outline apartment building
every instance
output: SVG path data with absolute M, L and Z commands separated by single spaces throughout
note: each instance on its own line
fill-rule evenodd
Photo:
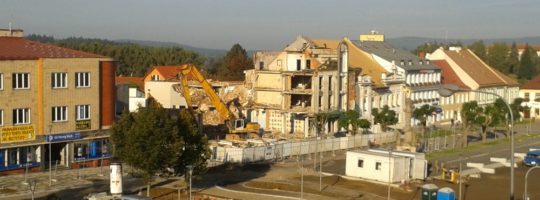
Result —
M 459 86 L 463 89 L 467 89 L 495 93 L 501 96 L 507 103 L 512 103 L 519 95 L 519 84 L 514 80 L 486 64 L 470 50 L 457 47 L 452 47 L 447 50 L 441 48 L 429 55 L 429 59 L 433 61 L 442 68 L 448 70 L 449 76 L 443 77 L 453 81 L 444 81 Z M 442 121 L 461 121 L 461 105 L 466 102 L 477 101 L 479 105 L 483 105 L 492 104 L 498 97 L 488 94 L 472 92 L 461 92 L 449 97 L 441 97 L 441 106 L 443 109 Z
M 338 64 L 337 55 L 337 47 L 340 41 L 332 40 L 312 39 L 304 36 L 300 36 L 281 51 L 268 52 L 264 51 L 255 52 L 253 57 L 255 69 L 246 71 L 246 87 L 252 90 L 253 101 L 248 109 L 247 115 L 250 120 L 258 123 L 268 132 L 281 133 L 284 138 L 292 136 L 301 137 L 315 136 L 313 116 L 320 112 L 328 112 L 336 110 L 345 110 L 347 106 L 347 94 L 346 90 L 347 80 L 347 68 L 342 69 Z M 326 124 L 325 133 L 333 133 L 338 131 L 337 124 L 334 119 Z
M 183 107 L 186 108 L 187 104 L 182 94 L 175 91 L 173 86 L 181 83 L 179 74 L 181 71 L 178 66 L 155 66 L 143 77 L 144 85 L 144 90 L 145 98 L 151 96 L 159 102 L 165 108 L 179 108 Z
M 27 40 L 23 36 L 23 30 L 5 29 L 0 29 L 0 169 L 0 173 L 13 173 L 22 171 L 27 164 L 31 170 L 42 170 L 50 162 L 70 167 L 77 167 L 81 164 L 96 165 L 98 159 L 110 157 L 107 130 L 114 122 L 115 92 L 115 63 L 112 59 L 97 55 Z
M 437 90 L 440 84 L 441 76 L 441 72 L 439 68 L 431 63 L 427 60 L 421 58 L 405 50 L 397 48 L 385 42 L 385 36 L 372 31 L 372 33 L 360 35 L 359 40 L 351 40 L 345 37 L 340 44 L 339 59 L 343 65 L 347 65 L 350 71 L 358 70 L 358 75 L 355 82 L 351 76 L 349 87 L 349 109 L 357 105 L 361 112 L 361 117 L 368 119 L 372 119 L 372 108 L 381 108 L 386 105 L 398 114 L 398 123 L 393 127 L 398 128 L 403 128 L 406 122 L 410 122 L 413 126 L 416 122 L 403 114 L 407 98 L 411 100 L 411 106 L 419 107 L 425 104 L 438 105 L 439 96 Z
M 144 92 L 144 84 L 143 77 L 116 77 L 115 81 L 116 83 L 116 115 L 120 115 L 126 110 L 130 112 L 135 112 L 140 107 L 144 107 L 146 103 L 146 100 Z

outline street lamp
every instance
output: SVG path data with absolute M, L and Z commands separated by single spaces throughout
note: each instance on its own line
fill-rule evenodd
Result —
M 187 165 L 186 167 L 188 171 L 189 175 L 189 200 L 192 200 L 192 196 L 191 192 L 192 188 L 192 178 L 193 166 L 191 165 Z
M 512 110 L 510 106 L 507 101 L 501 96 L 495 93 L 477 90 L 460 90 L 458 86 L 450 84 L 446 85 L 445 85 L 438 90 L 439 95 L 443 97 L 448 97 L 453 95 L 454 93 L 462 91 L 479 93 L 493 95 L 499 98 L 501 98 L 507 107 L 509 111 L 510 119 L 510 127 L 511 149 L 511 153 L 510 158 L 511 162 L 510 171 L 510 200 L 514 200 L 514 170 L 515 166 L 514 151 L 514 133 L 513 129 L 514 119 Z
M 392 154 L 392 150 L 393 149 L 389 148 L 388 153 L 389 153 L 388 162 L 388 168 L 389 166 L 388 174 L 388 178 L 387 199 L 390 200 L 391 198 L 391 190 L 392 176 L 391 178 L 392 172 L 392 164 L 391 160 Z
M 528 176 L 530 172 L 534 169 L 536 169 L 540 168 L 540 166 L 535 166 L 531 168 L 526 172 L 525 178 L 524 191 L 524 198 L 522 199 L 527 200 L 529 200 L 527 192 L 528 181 L 526 180 L 528 180 Z

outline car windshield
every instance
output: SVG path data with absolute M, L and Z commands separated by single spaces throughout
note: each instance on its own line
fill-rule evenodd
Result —
M 540 158 L 540 155 L 534 154 L 527 154 L 526 157 L 533 158 Z

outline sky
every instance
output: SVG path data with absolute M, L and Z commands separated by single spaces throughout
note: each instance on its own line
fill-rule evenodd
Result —
M 316 38 L 339 39 L 345 37 L 357 39 L 359 34 L 377 30 L 390 38 L 410 36 L 439 38 L 472 39 L 507 38 L 533 36 L 540 36 L 540 21 L 535 17 L 540 9 L 540 3 L 536 0 L 354 0 L 198 0 L 191 1 L 177 0 L 93 0 L 89 1 L 75 0 L 1 0 L 0 5 L 0 28 L 7 28 L 10 21 L 14 28 L 24 29 L 26 35 L 31 33 L 52 35 L 59 38 L 74 36 L 108 39 L 129 39 L 174 42 L 198 47 L 216 49 L 228 49 L 237 42 L 249 50 L 273 50 L 280 49 L 300 35 Z

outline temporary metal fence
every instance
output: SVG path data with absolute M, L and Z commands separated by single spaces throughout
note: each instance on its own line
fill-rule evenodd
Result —
M 212 160 L 216 161 L 225 162 L 244 163 L 273 160 L 281 160 L 291 156 L 304 155 L 322 152 L 326 152 L 364 147 L 367 147 L 370 143 L 375 144 L 382 144 L 394 142 L 396 141 L 396 134 L 392 132 L 387 133 L 365 134 L 358 134 L 354 136 L 320 139 L 312 138 L 299 141 L 278 141 L 265 146 L 247 147 L 243 148 L 239 147 L 227 147 L 215 146 L 211 148 L 212 152 Z

